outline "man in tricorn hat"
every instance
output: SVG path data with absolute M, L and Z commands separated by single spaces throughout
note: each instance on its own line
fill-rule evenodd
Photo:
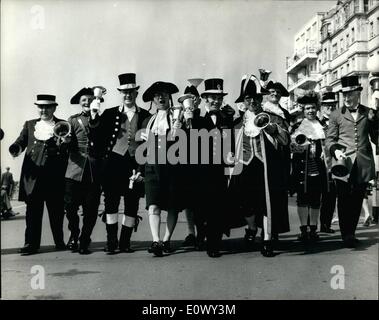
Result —
M 343 161 L 347 169 L 348 175 L 343 177 L 335 176 L 337 190 L 339 223 L 343 242 L 346 247 L 351 248 L 355 247 L 359 240 L 355 236 L 355 231 L 358 223 L 363 200 L 369 181 L 375 177 L 375 170 L 374 166 L 373 151 L 370 142 L 370 140 L 377 144 L 378 126 L 378 115 L 365 106 L 360 103 L 360 94 L 362 87 L 359 82 L 358 76 L 347 76 L 341 78 L 344 107 L 335 110 L 331 115 L 326 140 L 326 146 L 335 161 Z
M 136 85 L 136 74 L 132 73 L 126 73 L 118 76 L 121 85 L 117 88 L 120 93 L 121 101 L 120 106 L 108 109 L 103 112 L 101 116 L 98 115 L 98 108 L 95 103 L 91 103 L 91 110 L 90 131 L 93 135 L 95 142 L 103 144 L 104 167 L 103 184 L 105 208 L 104 213 L 103 220 L 106 224 L 107 236 L 107 244 L 104 250 L 109 253 L 114 253 L 118 249 L 122 252 L 133 252 L 130 246 L 130 240 L 133 230 L 137 228 L 138 222 L 138 216 L 139 200 L 144 190 L 140 188 L 142 177 L 141 178 L 142 170 L 136 161 L 135 157 L 135 153 L 139 143 L 136 139 L 136 133 L 141 127 L 144 120 L 149 116 L 149 112 L 136 105 L 136 100 L 138 93 L 139 86 Z M 120 237 L 118 241 L 118 215 L 120 200 L 122 196 L 124 199 L 124 212 Z M 132 177 L 133 185 L 129 184 Z
M 149 147 L 147 151 L 148 156 L 154 155 L 145 165 L 145 180 L 146 202 L 146 209 L 148 209 L 149 223 L 153 241 L 148 251 L 156 256 L 163 256 L 163 252 L 168 253 L 173 252 L 170 241 L 177 222 L 178 214 L 184 208 L 181 199 L 182 194 L 181 189 L 180 172 L 181 166 L 178 164 L 171 164 L 167 159 L 168 150 L 173 143 L 175 143 L 174 132 L 180 128 L 178 120 L 175 120 L 172 112 L 172 95 L 179 91 L 176 85 L 170 82 L 156 81 L 143 93 L 143 102 L 149 102 L 155 106 L 157 111 L 143 122 L 143 128 L 146 128 L 145 138 Z M 167 211 L 167 220 L 165 234 L 161 242 L 160 234 L 161 214 L 162 209 Z
M 335 183 L 332 178 L 330 170 L 331 168 L 331 157 L 327 151 L 326 154 L 327 167 L 329 179 L 328 178 L 329 188 L 324 189 L 321 196 L 320 219 L 320 231 L 327 233 L 334 233 L 334 231 L 331 227 L 332 220 L 336 205 L 336 199 L 337 197 Z M 336 99 L 336 94 L 331 91 L 327 91 L 322 94 L 321 107 L 319 119 L 320 123 L 323 125 L 326 135 L 328 127 L 330 115 L 336 108 L 338 102 Z
M 63 250 L 67 247 L 64 242 L 63 231 L 64 209 L 63 199 L 64 185 L 64 175 L 67 164 L 67 146 L 62 139 L 57 137 L 54 129 L 56 124 L 62 120 L 55 117 L 54 114 L 57 105 L 55 96 L 48 94 L 39 94 L 35 103 L 39 109 L 40 118 L 26 121 L 22 130 L 19 136 L 16 140 L 8 149 L 13 157 L 18 157 L 26 148 L 26 152 L 22 167 L 21 173 L 19 195 L 19 201 L 26 201 L 26 219 L 25 242 L 24 247 L 19 250 L 19 253 L 26 255 L 37 253 L 40 247 L 42 222 L 44 207 L 44 203 L 46 203 L 52 232 L 55 244 L 56 250 Z
M 65 194 L 64 198 L 66 215 L 68 220 L 68 227 L 71 233 L 67 246 L 69 250 L 75 251 L 78 249 L 80 254 L 89 254 L 90 237 L 96 222 L 100 200 L 101 191 L 100 180 L 101 158 L 99 152 L 99 146 L 94 142 L 89 133 L 90 105 L 94 98 L 94 93 L 93 88 L 83 88 L 72 97 L 70 104 L 79 104 L 82 108 L 82 112 L 71 116 L 68 120 L 71 126 L 71 140 L 69 146 L 69 158 L 66 173 Z M 82 206 L 83 212 L 83 225 L 80 233 L 78 210 L 79 206 Z M 78 241 L 80 241 L 80 246 L 78 247 Z

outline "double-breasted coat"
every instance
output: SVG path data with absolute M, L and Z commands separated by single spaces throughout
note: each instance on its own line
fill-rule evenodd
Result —
M 62 198 L 63 200 L 64 177 L 67 164 L 67 146 L 65 143 L 57 144 L 57 138 L 54 136 L 45 141 L 39 140 L 34 136 L 35 126 L 40 119 L 35 119 L 26 121 L 20 134 L 14 143 L 20 146 L 22 151 L 26 150 L 22 166 L 19 191 L 19 201 L 27 201 L 29 196 L 32 194 L 37 181 L 42 175 L 51 182 L 51 188 L 55 188 L 57 192 L 62 192 Z M 54 117 L 53 120 L 56 123 L 63 120 Z

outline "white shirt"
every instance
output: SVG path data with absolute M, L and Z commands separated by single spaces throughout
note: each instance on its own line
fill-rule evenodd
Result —
M 155 119 L 154 123 L 151 130 L 156 135 L 166 135 L 167 130 L 169 129 L 169 125 L 167 119 L 168 111 L 166 110 L 158 110 L 157 115 Z
M 40 140 L 45 141 L 49 139 L 54 136 L 54 130 L 55 123 L 53 119 L 46 121 L 41 119 L 41 120 L 36 123 L 35 128 L 34 135 L 37 140 Z
M 123 105 L 121 106 L 120 107 L 120 112 L 126 113 L 128 120 L 131 121 L 134 116 L 134 115 L 136 112 L 136 106 L 134 106 L 130 108 L 127 107 Z

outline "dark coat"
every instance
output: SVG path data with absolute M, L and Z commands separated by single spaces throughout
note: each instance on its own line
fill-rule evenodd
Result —
M 350 180 L 358 184 L 367 182 L 375 178 L 375 170 L 373 152 L 370 142 L 370 138 L 373 143 L 378 145 L 378 124 L 379 120 L 378 113 L 372 121 L 368 119 L 369 108 L 359 104 L 358 109 L 358 116 L 356 122 L 345 106 L 332 112 L 330 117 L 326 142 L 327 149 L 330 151 L 330 155 L 334 158 L 335 149 L 346 148 L 347 159 L 346 163 L 351 173 L 354 164 L 356 163 L 357 169 L 354 176 L 350 176 Z
M 71 141 L 69 144 L 69 158 L 65 177 L 77 181 L 82 181 L 86 165 L 89 166 L 90 179 L 85 179 L 88 181 L 97 181 L 101 172 L 102 163 L 100 145 L 94 141 L 91 137 L 89 129 L 89 123 L 90 115 L 82 112 L 69 117 L 68 121 L 71 126 Z
M 41 120 L 38 119 L 26 121 L 20 134 L 14 143 L 20 146 L 22 151 L 26 150 L 21 172 L 19 195 L 19 201 L 27 201 L 28 197 L 32 194 L 35 185 L 38 179 L 42 176 L 47 177 L 51 184 L 51 188 L 55 188 L 57 192 L 62 192 L 62 196 L 63 198 L 64 178 L 67 162 L 68 153 L 66 144 L 57 145 L 57 139 L 55 136 L 45 141 L 37 140 L 34 135 L 35 127 L 36 123 Z M 54 122 L 63 121 L 63 120 L 54 117 Z
M 167 116 L 167 120 L 169 127 L 165 135 L 154 135 L 150 130 L 154 123 L 156 114 L 154 114 L 145 119 L 142 125 L 142 128 L 147 129 L 148 133 L 146 143 L 147 150 L 146 154 L 148 162 L 144 166 L 146 202 L 146 206 L 147 210 L 150 205 L 157 205 L 161 210 L 175 209 L 179 211 L 185 208 L 182 200 L 183 192 L 183 182 L 181 174 L 181 164 L 170 164 L 166 157 L 169 149 L 175 143 L 175 139 L 172 138 L 171 119 L 169 115 Z M 165 163 L 160 163 L 162 158 L 166 160 Z

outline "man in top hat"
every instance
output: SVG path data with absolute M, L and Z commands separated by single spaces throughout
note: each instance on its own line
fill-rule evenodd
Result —
M 32 254 L 37 253 L 40 247 L 41 233 L 44 204 L 46 202 L 52 232 L 55 244 L 57 250 L 64 250 L 66 247 L 63 236 L 64 202 L 63 204 L 64 180 L 64 176 L 67 164 L 67 151 L 65 141 L 54 135 L 54 128 L 56 124 L 62 120 L 55 117 L 54 114 L 57 105 L 55 96 L 47 94 L 39 94 L 34 105 L 37 105 L 40 117 L 37 119 L 26 121 L 19 136 L 9 149 L 12 156 L 16 157 L 26 150 L 21 172 L 19 195 L 19 201 L 26 201 L 26 217 L 25 246 L 18 251 L 23 254 Z
M 71 99 L 70 104 L 79 104 L 82 108 L 82 112 L 72 115 L 68 120 L 71 126 L 71 140 L 69 146 L 69 158 L 65 178 L 66 178 L 64 199 L 65 203 L 65 209 L 68 221 L 68 227 L 71 233 L 67 246 L 69 250 L 76 251 L 78 248 L 78 241 L 80 241 L 79 254 L 89 254 L 90 237 L 96 222 L 100 200 L 101 190 L 100 182 L 101 160 L 100 147 L 93 140 L 90 134 L 89 126 L 90 114 L 90 105 L 94 98 L 94 93 L 93 88 L 81 88 Z M 78 212 L 79 206 L 82 206 L 83 214 L 83 225 L 80 233 L 79 220 Z
M 350 248 L 355 247 L 358 241 L 355 236 L 355 231 L 358 223 L 363 200 L 369 181 L 375 177 L 375 172 L 373 154 L 370 140 L 377 143 L 378 127 L 378 117 L 376 113 L 370 112 L 369 108 L 360 104 L 360 94 L 362 87 L 359 83 L 358 76 L 341 77 L 343 100 L 344 104 L 342 108 L 336 110 L 331 114 L 326 141 L 326 146 L 334 160 L 342 162 L 347 167 L 348 175 L 344 177 L 334 176 L 336 180 L 338 203 L 338 212 L 341 235 L 345 246 Z
M 136 74 L 132 73 L 126 73 L 118 76 L 120 85 L 117 89 L 120 93 L 121 101 L 121 105 L 105 110 L 99 117 L 97 104 L 91 103 L 91 111 L 90 130 L 96 143 L 103 143 L 104 171 L 103 179 L 104 201 L 105 207 L 103 220 L 106 224 L 107 236 L 107 244 L 104 250 L 109 253 L 114 253 L 118 249 L 122 252 L 134 252 L 130 247 L 130 240 L 133 230 L 138 224 L 138 219 L 137 214 L 139 206 L 139 200 L 142 194 L 139 186 L 142 179 L 140 166 L 136 163 L 135 152 L 139 144 L 136 140 L 136 133 L 140 129 L 144 120 L 150 115 L 149 112 L 137 106 L 136 102 L 139 86 L 136 85 Z M 122 226 L 119 241 L 117 236 L 118 232 L 118 214 L 121 197 L 124 197 L 124 213 L 122 221 Z M 138 176 L 132 187 L 130 184 L 130 178 Z
M 197 119 L 193 119 L 193 128 L 206 130 L 209 134 L 210 138 L 209 144 L 205 149 L 202 145 L 201 152 L 208 154 L 209 163 L 199 165 L 202 172 L 202 178 L 199 184 L 200 192 L 199 207 L 195 215 L 195 222 L 199 233 L 205 234 L 207 242 L 207 253 L 209 257 L 216 258 L 221 256 L 220 249 L 223 231 L 226 229 L 225 222 L 226 206 L 227 178 L 225 171 L 225 167 L 231 164 L 223 156 L 220 163 L 216 151 L 221 149 L 221 156 L 228 150 L 224 150 L 224 139 L 230 139 L 231 130 L 233 126 L 233 121 L 234 109 L 227 105 L 223 106 L 223 99 L 226 94 L 223 90 L 223 80 L 219 78 L 213 78 L 205 80 L 205 90 L 201 95 L 205 102 L 205 114 Z M 200 162 L 203 156 L 199 156 Z
M 231 176 L 230 189 L 234 191 L 235 202 L 245 219 L 248 225 L 244 239 L 249 250 L 253 248 L 258 227 L 262 227 L 263 240 L 261 251 L 262 255 L 266 257 L 274 256 L 273 250 L 272 235 L 289 231 L 287 202 L 283 198 L 282 194 L 286 195 L 286 187 L 283 182 L 284 171 L 281 162 L 280 145 L 287 145 L 289 141 L 288 132 L 283 129 L 278 124 L 280 117 L 272 113 L 265 112 L 270 116 L 270 122 L 261 129 L 256 125 L 257 117 L 264 114 L 261 104 L 264 95 L 269 93 L 261 85 L 258 79 L 254 76 L 248 77 L 244 76 L 241 81 L 241 91 L 236 103 L 243 102 L 246 107 L 245 113 L 235 121 L 236 137 L 236 163 L 243 166 L 241 174 Z
M 320 231 L 327 233 L 334 233 L 335 231 L 331 228 L 331 224 L 336 205 L 337 194 L 334 180 L 332 178 L 330 170 L 331 168 L 331 158 L 328 151 L 324 156 L 326 157 L 327 168 L 329 177 L 328 181 L 329 185 L 329 191 L 326 187 L 323 191 L 321 196 L 320 219 Z M 319 120 L 324 129 L 326 135 L 327 133 L 329 122 L 330 114 L 335 110 L 338 102 L 336 99 L 336 93 L 329 91 L 322 93 L 320 116 L 319 115 Z

